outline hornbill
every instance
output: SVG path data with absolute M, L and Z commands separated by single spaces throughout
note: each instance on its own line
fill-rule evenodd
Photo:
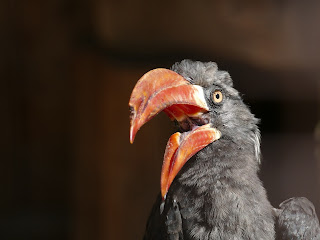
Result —
M 144 239 L 201 239 L 205 240 L 214 239 L 275 239 L 277 234 L 278 239 L 316 239 L 320 238 L 319 223 L 314 211 L 312 217 L 309 210 L 301 211 L 293 211 L 289 203 L 295 202 L 296 209 L 301 205 L 313 205 L 308 201 L 300 201 L 301 199 L 288 200 L 280 205 L 280 209 L 273 208 L 267 198 L 266 192 L 257 174 L 260 161 L 260 133 L 257 126 L 258 120 L 244 103 L 238 91 L 234 88 L 230 75 L 225 71 L 218 70 L 216 63 L 212 62 L 203 63 L 198 61 L 184 60 L 173 65 L 171 69 L 155 69 L 148 72 L 138 81 L 132 92 L 129 103 L 130 115 L 130 142 L 133 143 L 136 134 L 143 125 L 159 113 L 163 111 L 173 120 L 177 123 L 179 130 L 169 138 L 166 148 L 161 172 L 160 193 L 153 207 L 147 223 Z M 303 230 L 298 231 L 301 218 L 305 219 Z M 310 221 L 314 223 L 311 228 L 307 227 Z M 308 238 L 304 238 L 306 232 L 311 233 Z M 274 229 L 279 229 L 280 233 L 276 233 Z

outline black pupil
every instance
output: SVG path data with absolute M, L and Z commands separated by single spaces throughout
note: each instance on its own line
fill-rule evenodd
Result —
M 220 94 L 218 93 L 216 93 L 216 99 L 218 100 L 220 98 Z

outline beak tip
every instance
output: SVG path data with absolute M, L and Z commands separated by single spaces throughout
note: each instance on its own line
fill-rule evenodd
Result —
M 131 126 L 130 129 L 130 143 L 133 144 L 135 138 L 136 132 L 133 126 Z
M 165 189 L 161 189 L 161 192 L 162 200 L 165 200 L 167 195 L 168 189 L 167 188 Z

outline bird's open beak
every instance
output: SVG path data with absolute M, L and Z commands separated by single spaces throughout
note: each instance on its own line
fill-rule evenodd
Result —
M 130 142 L 133 143 L 137 131 L 149 120 L 162 111 L 164 111 L 172 120 L 176 119 L 179 123 L 188 118 L 200 118 L 202 114 L 209 111 L 202 88 L 199 86 L 191 84 L 180 75 L 173 71 L 166 69 L 156 69 L 148 72 L 138 81 L 132 92 L 129 103 L 130 115 Z M 186 162 L 196 153 L 220 137 L 220 132 L 216 129 L 210 126 L 210 124 L 193 127 L 190 131 L 182 133 L 177 132 L 172 135 L 169 140 L 165 151 L 161 175 L 161 194 L 164 199 L 170 186 L 175 177 Z

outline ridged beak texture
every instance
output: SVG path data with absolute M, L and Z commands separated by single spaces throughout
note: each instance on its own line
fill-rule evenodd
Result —
M 196 118 L 199 117 L 204 113 L 209 111 L 202 88 L 199 86 L 191 84 L 180 75 L 173 71 L 159 68 L 150 71 L 140 78 L 133 90 L 131 96 L 129 103 L 130 115 L 130 142 L 133 143 L 136 134 L 142 126 L 160 112 L 163 111 L 172 119 L 176 119 L 179 123 L 188 117 Z M 196 153 L 209 144 L 216 140 L 220 137 L 220 132 L 208 124 L 195 127 L 188 132 L 180 133 L 178 132 L 173 134 L 168 141 L 164 156 L 161 177 L 161 194 L 164 199 L 173 180 L 185 163 Z

